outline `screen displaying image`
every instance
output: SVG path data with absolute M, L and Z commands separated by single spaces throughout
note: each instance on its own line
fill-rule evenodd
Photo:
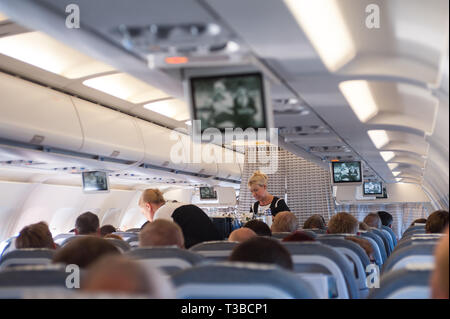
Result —
M 363 191 L 364 195 L 382 195 L 383 193 L 382 183 L 380 182 L 364 182 L 363 187 Z
M 334 183 L 353 183 L 362 182 L 361 169 L 361 162 L 357 161 L 353 162 L 332 162 L 333 180 Z
M 255 73 L 253 74 L 228 75 L 209 77 L 198 77 L 190 79 L 193 112 L 194 120 L 200 120 L 202 133 L 206 128 L 216 128 L 223 131 L 227 128 L 241 128 L 244 130 L 247 128 L 266 128 L 266 120 L 264 98 L 263 79 L 261 74 Z
M 108 191 L 108 185 L 107 174 L 106 172 L 98 171 L 92 171 L 88 172 L 84 172 L 82 173 L 83 185 L 83 190 L 86 192 L 91 192 Z
M 217 193 L 214 189 L 213 187 L 200 187 L 200 199 L 217 199 Z

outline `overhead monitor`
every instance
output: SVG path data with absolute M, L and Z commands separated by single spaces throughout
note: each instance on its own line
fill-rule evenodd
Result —
M 376 196 L 377 199 L 387 199 L 388 197 L 387 190 L 386 192 L 386 188 L 387 187 L 383 186 L 383 192 L 381 196 Z
M 214 189 L 213 187 L 200 187 L 199 192 L 200 190 L 200 199 L 203 200 L 208 200 L 217 199 L 217 193 Z
M 356 185 L 360 185 L 362 182 L 362 176 L 361 161 L 348 161 L 346 162 L 331 162 L 331 168 L 332 178 L 333 184 Z
M 215 128 L 224 133 L 226 128 L 241 128 L 244 130 L 248 128 L 258 129 L 271 127 L 268 120 L 267 99 L 264 79 L 262 74 L 258 72 L 251 73 L 200 75 L 192 76 L 188 78 L 190 100 L 192 119 L 201 121 L 201 133 L 210 128 Z
M 83 191 L 87 193 L 105 192 L 109 192 L 109 188 L 108 175 L 106 172 L 100 171 L 89 171 L 87 172 L 82 172 L 82 177 Z
M 363 185 L 363 195 L 373 196 L 374 195 L 383 195 L 383 187 L 382 182 L 379 182 L 372 181 L 368 182 L 364 182 Z

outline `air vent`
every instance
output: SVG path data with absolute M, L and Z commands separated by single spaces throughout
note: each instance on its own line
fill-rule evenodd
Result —
M 41 144 L 45 138 L 44 136 L 40 135 L 34 135 L 32 139 L 30 141 L 31 144 Z
M 328 129 L 323 126 L 315 125 L 312 125 L 308 126 L 286 127 L 280 127 L 279 130 L 279 134 L 284 136 L 289 135 L 297 135 L 301 136 L 319 134 L 330 133 Z
M 308 111 L 305 106 L 301 104 L 298 100 L 294 99 L 274 99 L 272 105 L 274 113 L 275 114 L 290 114 L 303 115 L 307 115 L 311 112 Z
M 338 152 L 351 152 L 351 149 L 344 145 L 340 145 L 342 146 L 315 146 L 309 147 L 308 151 L 311 152 L 318 152 L 322 153 L 333 152 L 331 153 Z

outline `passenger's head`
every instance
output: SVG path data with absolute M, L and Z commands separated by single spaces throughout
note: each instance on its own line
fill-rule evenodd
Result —
M 435 249 L 435 268 L 431 277 L 431 293 L 433 299 L 449 299 L 449 228 L 447 227 L 445 236 L 441 238 Z
M 257 171 L 253 173 L 248 182 L 248 186 L 254 198 L 258 201 L 262 200 L 263 199 L 267 196 L 268 192 L 267 193 L 268 178 L 265 174 L 259 171 Z
M 145 295 L 151 298 L 175 298 L 174 290 L 169 280 L 162 275 L 159 270 L 154 268 L 144 267 L 136 261 L 120 256 L 105 256 L 94 263 L 88 268 L 81 285 L 81 289 L 90 293 L 112 293 Z
M 444 210 L 438 210 L 429 215 L 426 222 L 425 229 L 427 233 L 442 233 L 446 230 L 445 229 L 449 222 L 449 212 Z
M 56 247 L 52 237 L 52 235 L 47 224 L 44 222 L 40 222 L 38 223 L 29 225 L 23 228 L 20 232 L 18 236 L 15 241 L 16 248 L 20 249 L 27 248 L 42 248 L 55 249 Z
M 100 233 L 101 237 L 105 237 L 108 233 L 109 234 L 116 232 L 116 228 L 114 226 L 110 225 L 105 225 L 100 228 Z
M 378 211 L 377 213 L 379 216 L 381 220 L 382 225 L 385 226 L 392 228 L 393 219 L 392 215 L 385 211 Z
M 182 230 L 179 225 L 171 221 L 166 220 L 162 219 L 157 219 L 144 227 L 139 234 L 139 247 L 162 246 L 171 246 L 175 245 L 180 248 L 184 248 L 184 238 Z
M 108 239 L 113 239 L 122 240 L 122 241 L 124 240 L 120 235 L 109 233 L 110 234 L 106 234 L 103 238 Z
M 315 240 L 312 236 L 307 233 L 303 231 L 297 230 L 282 239 L 283 242 L 304 242 L 315 241 Z
M 228 241 L 237 242 L 243 242 L 249 239 L 257 236 L 257 234 L 251 229 L 247 227 L 242 227 L 240 228 L 235 230 L 231 232 L 229 236 Z
M 416 224 L 426 224 L 427 220 L 428 219 L 423 218 L 419 218 L 419 219 L 414 220 L 411 224 L 410 226 L 414 226 Z
M 363 222 L 359 222 L 359 230 L 365 231 L 369 231 L 370 230 L 370 226 L 367 225 L 367 224 Z
M 339 234 L 343 233 L 348 234 L 355 234 L 358 232 L 359 224 L 356 218 L 348 213 L 342 212 L 332 216 L 328 224 L 328 228 L 327 232 L 331 234 Z
M 362 247 L 366 253 L 370 260 L 370 261 L 374 261 L 375 260 L 373 255 L 374 251 L 373 247 L 372 246 L 369 241 L 363 238 L 352 236 L 348 236 L 344 238 L 347 240 L 352 241 L 356 243 Z
M 243 227 L 246 227 L 251 229 L 259 236 L 270 236 L 272 235 L 270 227 L 265 223 L 259 220 L 255 219 L 247 222 Z
M 271 226 L 271 231 L 274 232 L 292 232 L 298 229 L 298 220 L 295 214 L 289 211 L 284 211 L 276 214 L 274 218 L 273 217 L 273 222 Z
M 274 264 L 286 269 L 293 270 L 293 264 L 291 256 L 288 250 L 277 241 L 273 239 L 262 237 L 254 237 L 234 247 L 229 258 L 230 261 L 252 262 L 257 263 L 261 263 Z
M 369 227 L 378 228 L 378 229 L 381 228 L 382 224 L 381 220 L 378 214 L 376 213 L 370 213 L 364 218 L 363 222 L 367 224 Z
M 101 257 L 108 255 L 117 255 L 121 252 L 109 240 L 93 236 L 81 236 L 69 242 L 58 250 L 53 257 L 53 263 L 73 264 L 77 265 L 81 268 L 85 268 L 87 267 Z
M 326 230 L 326 224 L 325 220 L 322 215 L 316 214 L 315 214 L 311 216 L 304 222 L 303 229 L 317 229 Z
M 75 226 L 75 234 L 78 235 L 99 235 L 100 230 L 99 229 L 99 217 L 91 212 L 86 212 L 82 214 L 76 219 Z
M 161 191 L 157 189 L 145 189 L 142 194 L 139 201 L 139 205 L 141 209 L 141 213 L 146 217 L 149 222 L 153 221 L 154 215 L 158 208 L 165 204 L 165 200 Z

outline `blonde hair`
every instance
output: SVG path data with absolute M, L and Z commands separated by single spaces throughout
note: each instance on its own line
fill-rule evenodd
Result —
M 263 173 L 259 171 L 255 171 L 251 177 L 248 182 L 248 186 L 250 187 L 255 184 L 256 184 L 262 187 L 265 186 L 267 186 L 268 180 L 268 176 Z
M 142 194 L 139 201 L 139 206 L 141 206 L 146 203 L 151 203 L 156 204 L 165 203 L 165 201 L 163 195 L 161 191 L 157 189 L 146 189 Z
M 297 218 L 295 214 L 289 211 L 283 211 L 278 213 L 277 213 L 275 217 L 273 218 L 273 222 L 271 228 L 272 232 L 294 232 L 298 227 L 298 222 Z

